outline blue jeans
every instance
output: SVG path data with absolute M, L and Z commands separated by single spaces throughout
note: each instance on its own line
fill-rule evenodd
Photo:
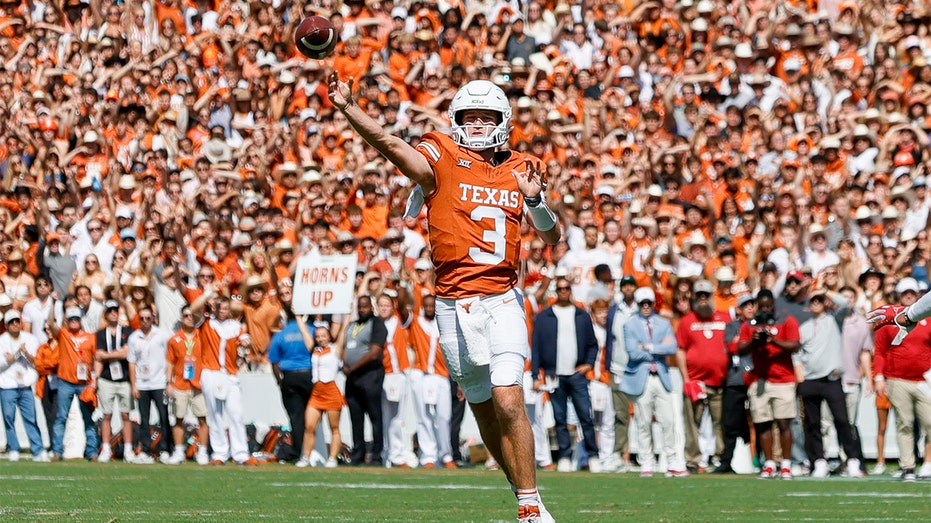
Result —
M 16 407 L 20 409 L 29 442 L 32 455 L 36 456 L 44 450 L 40 431 L 37 425 L 34 395 L 30 386 L 12 389 L 0 389 L 0 403 L 9 450 L 19 452 L 21 449 L 15 429 L 15 421 Z
M 559 385 L 550 395 L 553 410 L 558 447 L 557 459 L 571 457 L 571 451 L 572 443 L 567 423 L 568 400 L 571 399 L 578 418 L 580 427 L 582 431 L 584 447 L 588 455 L 597 457 L 598 453 L 592 415 L 591 399 L 589 393 L 589 380 L 582 374 L 576 373 L 570 376 L 559 376 Z
M 86 385 L 73 384 L 63 380 L 59 380 L 57 403 L 57 412 L 53 432 L 52 452 L 60 456 L 63 454 L 63 439 L 68 416 L 74 396 L 79 396 Z M 85 458 L 95 458 L 98 453 L 98 435 L 92 417 L 93 410 L 92 406 L 79 401 L 79 405 L 83 420 L 86 440 L 86 445 L 84 453 Z

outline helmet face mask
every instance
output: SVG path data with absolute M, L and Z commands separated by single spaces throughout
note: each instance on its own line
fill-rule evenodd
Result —
M 508 100 L 501 88 L 488 80 L 476 80 L 466 84 L 459 89 L 450 104 L 448 113 L 451 123 L 453 140 L 460 145 L 475 150 L 484 150 L 501 146 L 508 141 L 512 111 Z M 462 125 L 461 118 L 463 111 L 470 110 L 478 110 L 493 111 L 500 115 L 496 124 Z M 471 133 L 477 128 L 482 128 L 484 132 L 480 135 Z

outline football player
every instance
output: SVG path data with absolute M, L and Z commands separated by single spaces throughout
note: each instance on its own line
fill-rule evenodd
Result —
M 430 246 L 436 277 L 436 314 L 441 345 L 449 370 L 469 400 L 484 442 L 505 473 L 518 499 L 518 520 L 522 523 L 554 522 L 541 502 L 537 491 L 532 431 L 524 409 L 522 384 L 524 364 L 529 352 L 521 291 L 516 288 L 521 223 L 526 213 L 542 239 L 553 246 L 562 236 L 556 217 L 545 202 L 546 173 L 539 159 L 513 151 L 498 149 L 508 142 L 512 109 L 504 92 L 492 82 L 481 80 L 468 82 L 457 91 L 449 105 L 452 136 L 437 132 L 426 133 L 416 148 L 386 131 L 353 100 L 353 78 L 344 83 L 335 72 L 329 76 L 329 99 L 345 116 L 361 137 L 388 158 L 406 176 L 420 186 L 428 210 Z

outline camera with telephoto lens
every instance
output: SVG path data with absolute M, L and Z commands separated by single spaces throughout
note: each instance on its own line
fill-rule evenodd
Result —
M 774 314 L 771 312 L 758 312 L 750 321 L 750 326 L 755 327 L 756 336 L 767 341 L 772 337 L 769 327 L 773 326 L 776 322 Z

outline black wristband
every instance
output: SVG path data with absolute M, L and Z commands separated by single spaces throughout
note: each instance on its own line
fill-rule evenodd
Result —
M 530 207 L 534 208 L 539 206 L 542 202 L 542 197 L 538 195 L 539 196 L 533 197 L 524 197 L 525 203 Z

